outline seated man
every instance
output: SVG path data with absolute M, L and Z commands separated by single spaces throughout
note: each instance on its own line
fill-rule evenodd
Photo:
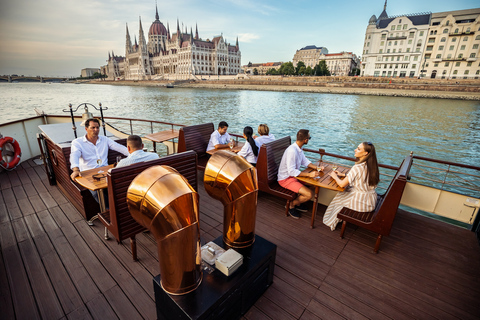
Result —
M 278 183 L 285 188 L 298 193 L 297 198 L 290 203 L 289 214 L 292 217 L 297 219 L 301 217 L 299 211 L 306 211 L 306 208 L 300 205 L 313 197 L 313 193 L 311 189 L 304 185 L 294 177 L 301 176 L 306 176 L 315 177 L 319 175 L 315 167 L 305 156 L 303 152 L 302 147 L 307 144 L 311 137 L 309 134 L 309 130 L 303 129 L 298 131 L 296 141 L 285 150 L 278 171 Z M 313 171 L 309 173 L 299 171 L 301 166 L 305 166 L 314 169 Z
M 209 151 L 213 149 L 218 149 L 229 148 L 230 135 L 227 133 L 228 125 L 225 121 L 221 121 L 218 126 L 218 129 L 214 131 L 211 135 L 208 146 L 206 151 Z
M 144 145 L 141 138 L 137 135 L 130 135 L 127 139 L 127 148 L 130 155 L 126 158 L 119 161 L 116 168 L 130 165 L 135 163 L 152 160 L 160 158 L 157 153 L 149 152 L 143 152 Z
M 70 157 L 71 168 L 73 171 L 70 178 L 73 180 L 80 175 L 80 171 L 92 169 L 99 167 L 108 165 L 108 150 L 111 149 L 127 156 L 129 154 L 127 148 L 124 146 L 115 142 L 108 137 L 99 135 L 100 129 L 100 121 L 97 119 L 88 119 L 85 123 L 86 135 L 72 141 Z M 96 191 L 90 191 L 97 202 L 98 202 L 98 196 Z

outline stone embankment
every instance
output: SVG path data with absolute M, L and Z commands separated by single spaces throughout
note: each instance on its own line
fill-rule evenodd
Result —
M 230 77 L 226 79 L 219 78 L 202 80 L 190 80 L 178 81 L 174 82 L 175 87 L 204 88 L 217 89 L 274 91 L 346 94 L 407 97 L 470 100 L 480 100 L 480 80 L 476 79 L 468 80 L 415 79 L 409 78 L 395 78 L 349 77 L 291 77 L 269 76 L 249 76 L 249 78 L 237 79 Z M 160 81 L 106 81 L 101 83 L 118 85 L 157 86 L 166 86 L 174 81 L 158 80 Z

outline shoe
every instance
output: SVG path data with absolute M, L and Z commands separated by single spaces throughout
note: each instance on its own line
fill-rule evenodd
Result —
M 301 216 L 302 215 L 298 212 L 297 211 L 295 207 L 294 208 L 290 208 L 288 212 L 290 217 L 297 219 L 299 219 Z
M 305 212 L 309 211 L 308 210 L 306 203 L 303 203 L 298 206 L 296 206 L 297 211 Z

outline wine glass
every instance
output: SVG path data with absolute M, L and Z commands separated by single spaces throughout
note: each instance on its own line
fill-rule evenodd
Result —
M 234 145 L 234 140 L 232 137 L 230 140 L 229 146 L 231 150 L 233 149 Z
M 339 167 L 335 164 L 333 164 L 332 168 L 333 169 L 331 170 L 335 172 L 338 168 Z
M 316 169 L 318 172 L 319 174 L 322 170 L 322 168 L 319 162 L 319 165 L 317 165 Z M 317 176 L 316 179 L 320 179 L 320 176 Z

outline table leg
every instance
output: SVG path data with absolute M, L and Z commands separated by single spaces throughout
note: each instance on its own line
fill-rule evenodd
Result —
M 320 187 L 317 186 L 315 187 L 314 202 L 312 210 L 311 226 L 312 230 L 314 227 L 314 223 L 316 215 L 318 203 L 318 196 L 320 188 Z
M 93 226 L 94 225 L 93 222 L 94 220 L 98 219 L 98 214 L 94 216 L 89 220 L 88 219 L 87 223 L 89 226 Z
M 156 143 L 157 142 L 153 141 L 153 147 L 155 154 L 156 152 Z

